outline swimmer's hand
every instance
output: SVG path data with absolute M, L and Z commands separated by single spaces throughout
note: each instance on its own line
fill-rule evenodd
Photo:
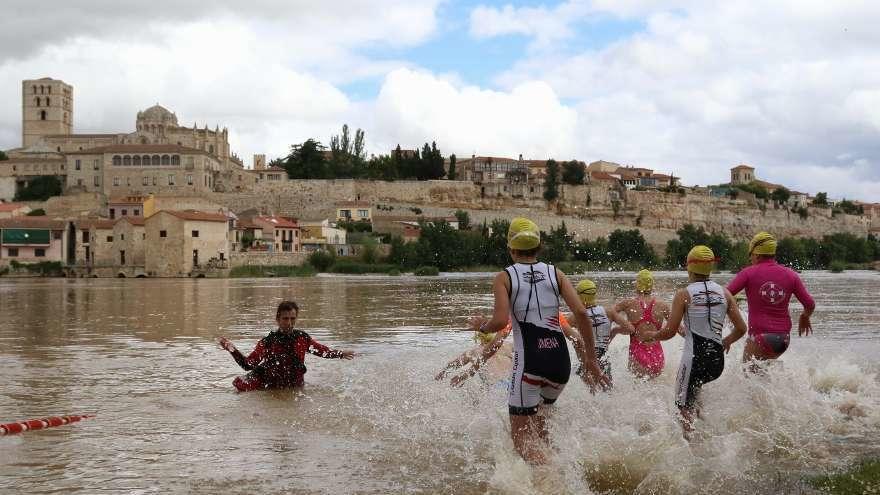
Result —
M 729 353 L 731 347 L 734 341 L 731 337 L 731 334 L 729 334 L 723 338 L 722 341 L 723 348 L 725 353 Z
M 343 359 L 348 360 L 352 360 L 355 356 L 355 355 L 354 351 L 346 350 L 342 351 L 340 351 L 340 358 Z
M 657 339 L 657 332 L 646 331 L 642 331 L 637 333 L 637 338 L 643 343 L 654 343 Z
M 222 337 L 218 339 L 218 343 L 220 347 L 227 351 L 231 353 L 233 353 L 237 351 L 236 347 L 233 345 L 231 341 L 224 337 Z
M 489 322 L 489 319 L 482 315 L 478 315 L 473 317 L 469 319 L 470 330 L 476 332 L 480 331 L 481 327 Z
M 810 316 L 804 313 L 802 313 L 799 318 L 799 323 L 798 328 L 799 332 L 799 336 L 809 336 L 812 332 L 812 328 L 810 318 Z
M 591 362 L 583 364 L 581 377 L 590 389 L 591 393 L 595 393 L 597 388 L 606 389 L 611 386 L 611 381 L 607 376 L 603 374 L 597 362 L 595 360 Z
M 472 374 L 468 372 L 464 372 L 451 378 L 450 383 L 451 386 L 457 388 L 463 386 L 464 382 L 472 376 Z

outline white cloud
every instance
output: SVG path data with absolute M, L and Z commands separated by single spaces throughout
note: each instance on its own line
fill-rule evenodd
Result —
M 525 81 L 506 91 L 493 91 L 471 86 L 460 86 L 429 73 L 403 69 L 388 74 L 375 105 L 375 119 L 373 127 L 379 141 L 387 150 L 399 143 L 403 145 L 420 143 L 434 139 L 442 146 L 463 156 L 473 154 L 498 154 L 539 158 L 551 156 L 569 160 L 575 148 L 576 112 L 560 102 L 555 93 L 547 84 L 539 81 Z
M 868 2 L 835 3 L 787 0 L 783 2 L 680 2 L 672 8 L 650 1 L 577 3 L 589 15 L 645 16 L 645 29 L 606 46 L 568 55 L 566 41 L 558 40 L 527 56 L 495 80 L 503 88 L 512 88 L 524 81 L 540 79 L 548 83 L 562 99 L 575 101 L 583 137 L 575 151 L 588 159 L 596 156 L 663 169 L 674 168 L 687 182 L 701 184 L 726 180 L 728 167 L 743 161 L 756 166 L 760 177 L 810 191 L 840 188 L 829 193 L 880 200 L 880 172 L 879 167 L 838 160 L 838 156 L 854 156 L 878 163 L 880 122 L 880 53 L 876 52 L 880 35 L 873 25 L 880 16 L 880 4 Z M 512 26 L 529 19 L 526 9 L 498 10 Z M 584 15 L 568 17 L 568 28 L 584 20 Z M 802 170 L 830 170 L 826 173 L 802 174 Z M 546 43 L 535 34 L 535 43 Z

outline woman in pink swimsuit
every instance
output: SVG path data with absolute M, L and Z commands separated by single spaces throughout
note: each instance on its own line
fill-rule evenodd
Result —
M 637 334 L 643 331 L 659 331 L 669 315 L 669 307 L 661 301 L 657 301 L 652 295 L 654 282 L 652 273 L 648 270 L 641 270 L 635 278 L 636 296 L 619 302 L 615 307 L 616 312 L 625 314 L 635 329 Z M 654 378 L 662 372 L 665 364 L 665 360 L 662 345 L 658 342 L 644 343 L 631 333 L 629 351 L 629 369 L 635 375 L 641 378 Z M 622 328 L 618 333 L 626 333 Z

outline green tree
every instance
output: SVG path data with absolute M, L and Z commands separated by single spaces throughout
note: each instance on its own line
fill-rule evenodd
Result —
M 455 154 L 451 154 L 449 157 L 449 170 L 447 176 L 448 180 L 457 180 L 456 171 L 456 163 L 457 159 Z
M 44 201 L 50 197 L 62 195 L 62 187 L 60 179 L 54 176 L 40 176 L 29 181 L 27 185 L 16 192 L 14 199 L 16 201 Z
M 583 162 L 572 160 L 573 161 L 564 162 L 562 168 L 562 182 L 571 185 L 581 185 L 584 183 L 585 175 L 585 166 Z
M 846 214 L 853 215 L 859 215 L 863 214 L 863 208 L 861 205 L 857 205 L 853 202 L 845 199 L 836 205 L 837 209 L 838 208 Z
M 31 211 L 26 214 L 26 216 L 45 216 L 46 214 L 45 210 L 41 208 L 39 208 Z
M 290 154 L 285 158 L 283 166 L 287 171 L 289 179 L 323 179 L 328 178 L 328 173 L 325 159 L 323 153 L 325 147 L 313 139 L 309 139 L 300 145 L 292 145 Z
M 550 201 L 556 200 L 558 197 L 558 180 L 559 168 L 557 162 L 550 158 L 546 163 L 546 175 L 544 184 L 545 188 L 543 196 L 545 200 Z
M 6 154 L 3 150 L 0 150 L 0 161 L 3 161 L 8 160 L 8 156 Z
M 804 243 L 799 239 L 791 237 L 780 239 L 777 248 L 777 261 L 781 264 L 785 265 L 797 270 L 802 270 L 808 268 L 811 264 L 807 258 L 807 254 Z
M 457 210 L 454 215 L 458 221 L 458 226 L 460 230 L 470 230 L 470 221 L 469 212 L 462 210 Z
M 754 194 L 756 198 L 761 199 L 769 199 L 770 195 L 768 191 L 765 187 L 758 183 L 754 182 L 751 182 L 747 184 L 738 184 L 733 186 L 741 190 Z
M 623 262 L 638 262 L 645 266 L 653 266 L 655 262 L 655 255 L 653 249 L 646 241 L 641 233 L 638 229 L 624 230 L 617 229 L 610 234 L 607 241 L 607 252 L 609 252 L 612 260 Z
M 351 138 L 348 125 L 344 123 L 341 134 L 331 136 L 330 143 L 331 157 L 328 164 L 328 168 L 329 178 L 358 178 L 366 175 L 365 167 L 366 161 L 364 147 L 364 131 L 360 129 L 356 129 L 354 139 Z
M 549 233 L 541 232 L 542 244 L 542 251 L 541 255 L 543 259 L 549 262 L 556 263 L 569 260 L 573 251 L 574 247 L 573 235 L 568 232 L 564 220 L 559 227 L 551 228 Z
M 783 187 L 779 187 L 773 191 L 770 195 L 770 199 L 774 201 L 779 204 L 783 204 L 787 203 L 790 198 L 791 194 L 787 188 Z
M 827 193 L 823 192 L 817 193 L 812 202 L 813 205 L 819 207 L 828 207 L 829 205 L 827 198 Z

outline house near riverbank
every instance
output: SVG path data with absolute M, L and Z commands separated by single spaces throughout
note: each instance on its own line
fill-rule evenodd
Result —
M 69 221 L 48 219 L 44 217 L 34 217 L 25 216 L 12 218 L 0 219 L 0 265 L 7 266 L 13 261 L 20 263 L 58 262 L 65 265 L 74 258 L 75 252 L 73 242 L 73 227 Z
M 212 213 L 189 210 L 184 211 L 160 210 L 145 220 L 144 244 L 145 248 L 145 270 L 148 277 L 187 277 L 206 269 L 225 266 L 227 262 L 227 256 L 230 251 L 228 238 L 229 220 L 225 213 Z

